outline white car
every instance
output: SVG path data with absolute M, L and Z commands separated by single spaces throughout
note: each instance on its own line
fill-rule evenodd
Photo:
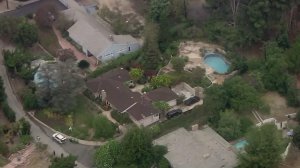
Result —
M 53 139 L 55 139 L 58 143 L 62 144 L 65 143 L 67 138 L 62 135 L 63 134 L 57 133 L 55 133 L 52 135 Z

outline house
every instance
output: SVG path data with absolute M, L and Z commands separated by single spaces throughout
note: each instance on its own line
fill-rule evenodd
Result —
M 172 107 L 176 106 L 177 102 L 177 99 L 180 97 L 170 89 L 166 87 L 162 87 L 151 91 L 145 94 L 145 96 L 149 98 L 152 102 L 160 101 L 164 101 L 165 102 L 171 107 Z
M 106 62 L 110 60 L 114 59 L 124 54 L 138 50 L 141 46 L 137 40 L 130 35 L 116 35 L 113 33 L 109 24 L 100 18 L 96 16 L 90 14 L 91 10 L 86 0 L 76 0 L 79 2 L 71 1 L 61 0 L 69 9 L 62 12 L 69 20 L 76 22 L 67 30 L 71 39 L 81 47 L 86 56 L 92 56 L 96 57 L 98 61 L 102 62 Z
M 87 81 L 87 86 L 89 90 L 93 93 L 96 98 L 98 97 L 102 99 L 102 100 L 106 105 L 111 107 L 111 108 L 115 109 L 121 113 L 128 113 L 130 117 L 135 124 L 139 126 L 147 126 L 156 122 L 160 120 L 159 115 L 161 111 L 153 107 L 152 103 L 146 96 L 141 94 L 137 92 L 132 92 L 125 84 L 125 82 L 130 80 L 129 74 L 127 70 L 121 68 L 117 68 L 106 73 L 97 78 Z
M 191 131 L 187 131 L 185 128 L 180 128 L 155 140 L 153 144 L 167 146 L 168 152 L 165 156 L 170 163 L 172 168 L 221 168 L 232 168 L 237 166 L 237 157 L 235 151 L 231 145 L 211 128 L 206 125 L 203 129 Z

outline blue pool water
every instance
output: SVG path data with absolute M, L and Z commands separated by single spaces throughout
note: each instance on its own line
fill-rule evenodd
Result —
M 243 150 L 248 143 L 246 140 L 241 140 L 239 141 L 235 144 L 234 145 L 235 148 L 240 151 Z
M 229 64 L 224 60 L 223 56 L 220 55 L 215 53 L 210 53 L 206 55 L 205 55 L 204 59 L 204 63 L 206 64 L 212 68 L 218 73 L 220 74 L 224 74 L 228 72 L 229 68 Z

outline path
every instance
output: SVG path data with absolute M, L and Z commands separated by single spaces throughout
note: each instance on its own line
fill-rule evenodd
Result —
M 12 154 L 9 158 L 9 159 L 11 162 L 2 168 L 15 168 L 20 166 L 23 167 L 30 154 L 35 150 L 35 146 L 32 144 L 28 146 L 24 149 L 16 153 Z
M 57 154 L 63 153 L 65 156 L 69 154 L 59 145 L 50 138 L 44 131 L 28 118 L 25 111 L 23 109 L 22 105 L 18 100 L 16 96 L 13 91 L 9 81 L 6 69 L 4 65 L 4 62 L 2 52 L 0 52 L 0 75 L 2 78 L 5 89 L 5 92 L 7 96 L 7 101 L 10 107 L 15 111 L 17 120 L 23 117 L 28 121 L 30 122 L 31 126 L 31 135 L 34 137 L 40 136 L 40 142 L 48 145 L 48 151 L 51 152 L 56 151 Z M 0 42 L 0 51 L 1 51 L 8 46 L 1 41 Z M 81 167 L 84 168 L 87 166 L 83 166 L 80 162 L 77 167 Z
M 60 46 L 64 49 L 70 49 L 74 52 L 74 56 L 75 56 L 77 60 L 85 60 L 89 62 L 90 64 L 90 68 L 92 71 L 96 69 L 97 65 L 97 59 L 94 57 L 88 57 L 81 52 L 76 48 L 68 41 L 64 38 L 62 36 L 60 32 L 55 28 L 53 28 L 59 42 Z

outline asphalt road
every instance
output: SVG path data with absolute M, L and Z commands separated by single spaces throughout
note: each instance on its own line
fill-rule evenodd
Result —
M 7 16 L 11 16 L 16 17 L 25 16 L 29 14 L 34 13 L 41 7 L 47 4 L 53 4 L 58 11 L 64 10 L 67 9 L 64 5 L 57 0 L 39 0 L 39 1 L 32 3 L 28 4 L 18 8 L 18 9 L 5 12 L 1 13 L 0 16 L 4 15 Z
M 45 129 L 41 129 L 38 125 L 30 120 L 23 109 L 22 105 L 18 99 L 17 98 L 12 89 L 8 78 L 6 69 L 4 65 L 3 57 L 2 52 L 0 52 L 0 75 L 2 77 L 5 90 L 7 97 L 7 101 L 10 107 L 16 112 L 16 116 L 17 120 L 23 117 L 28 121 L 30 122 L 31 126 L 31 133 L 32 137 L 36 137 L 39 136 L 40 138 L 40 142 L 48 145 L 48 151 L 52 154 L 54 150 L 56 154 L 60 156 L 62 153 L 65 157 L 69 153 L 78 156 L 78 159 L 79 163 L 77 163 L 77 167 L 80 168 L 86 168 L 91 167 L 93 158 L 92 156 L 94 152 L 94 147 L 90 146 L 86 146 L 77 144 L 73 144 L 69 142 L 65 144 L 61 145 L 55 142 L 50 136 L 54 133 L 49 130 Z M 7 48 L 4 43 L 0 40 L 0 51 L 2 51 L 3 48 Z

